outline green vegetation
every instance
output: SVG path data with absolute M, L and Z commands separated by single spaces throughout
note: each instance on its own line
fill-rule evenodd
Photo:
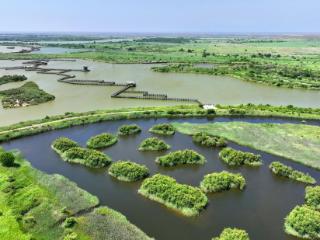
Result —
M 222 160 L 230 166 L 240 166 L 245 165 L 254 167 L 262 165 L 261 157 L 260 155 L 256 155 L 252 153 L 248 152 L 239 151 L 231 148 L 224 148 L 224 149 L 220 151 L 219 155 Z
M 314 187 L 308 186 L 307 188 L 306 186 L 306 191 L 305 200 L 307 205 L 316 208 L 318 210 L 320 210 L 320 186 L 316 186 Z
M 99 240 L 103 239 L 114 240 L 118 239 L 131 240 L 150 239 L 143 232 L 126 220 L 124 216 L 117 212 L 106 207 L 94 208 L 100 204 L 98 198 L 81 189 L 74 183 L 60 175 L 49 175 L 41 172 L 31 167 L 29 163 L 21 158 L 18 154 L 15 154 L 15 161 L 20 167 L 10 168 L 0 166 L 0 222 L 1 228 L 0 235 L 0 239 L 17 239 L 21 240 L 40 239 L 64 239 Z
M 285 165 L 280 162 L 272 162 L 269 167 L 273 173 L 279 176 L 280 176 L 294 180 L 305 183 L 314 184 L 316 183 L 316 180 L 307 173 L 305 173 L 295 170 L 291 167 Z
M 108 147 L 115 144 L 118 140 L 117 137 L 109 133 L 104 133 L 97 135 L 90 138 L 87 142 L 87 147 L 93 149 L 98 149 Z
M 320 212 L 311 207 L 303 205 L 304 206 L 298 206 L 294 208 L 286 218 L 285 221 L 285 229 L 286 233 L 287 233 L 294 236 L 305 239 L 319 239 L 320 237 Z
M 195 134 L 192 136 L 194 142 L 207 147 L 224 147 L 227 145 L 226 141 L 222 138 L 218 136 L 213 136 L 208 134 L 204 132 L 200 132 Z
M 177 123 L 173 123 L 176 130 L 185 134 L 192 135 L 199 132 L 205 132 L 211 135 L 220 136 L 236 143 L 283 157 L 320 170 L 320 137 L 320 127 L 316 126 L 301 124 L 282 124 L 260 123 L 232 122 L 226 122 L 224 123 L 201 124 Z M 274 111 L 277 111 L 275 106 Z
M 244 116 L 282 117 L 286 117 L 304 119 L 320 119 L 320 109 L 305 108 L 301 108 L 289 106 L 285 107 L 278 107 L 267 105 L 258 105 L 246 104 L 248 105 L 230 106 L 226 106 L 216 105 L 217 109 L 213 112 L 207 111 L 196 105 L 165 106 L 161 107 L 147 107 L 120 109 L 100 110 L 81 113 L 76 113 L 68 112 L 64 115 L 48 116 L 42 119 L 22 122 L 8 126 L 0 127 L 0 142 L 22 137 L 32 135 L 57 129 L 68 128 L 68 127 L 105 121 L 125 119 L 154 118 L 177 118 L 200 117 L 227 116 L 235 116 L 239 115 Z M 243 136 L 236 142 L 241 142 L 241 139 L 247 139 Z M 211 135 L 222 135 L 222 133 L 218 134 L 213 132 Z M 203 130 L 198 130 L 191 134 L 194 134 Z M 300 155 L 295 152 L 294 156 Z M 230 131 L 225 131 L 226 133 L 230 133 Z
M 15 155 L 14 157 L 13 153 L 9 152 L 4 152 L 0 151 L 0 162 L 2 166 L 7 167 L 11 167 L 15 166 L 14 160 L 15 162 Z
M 157 202 L 161 203 L 170 208 L 178 211 L 186 216 L 193 216 L 198 215 L 201 210 L 208 204 L 208 200 L 204 193 L 198 188 L 183 184 L 176 183 L 176 180 L 168 176 L 157 174 L 149 178 L 145 179 L 142 184 L 138 192 L 144 196 L 148 198 Z
M 51 146 L 53 150 L 57 152 L 64 161 L 74 163 L 78 163 L 89 167 L 96 168 L 102 168 L 107 166 L 111 163 L 111 159 L 105 154 L 99 151 L 92 149 L 88 149 L 80 147 L 77 143 L 67 138 L 62 137 L 57 139 L 53 142 Z
M 250 240 L 249 236 L 246 232 L 246 231 L 240 229 L 232 228 L 227 228 L 225 229 L 224 229 L 220 236 L 212 239 L 213 240 Z
M 140 127 L 139 126 L 135 124 L 130 124 L 132 125 L 122 125 L 118 130 L 118 135 L 123 136 L 125 136 L 137 134 L 141 132 L 142 131 Z
M 118 179 L 118 180 L 130 182 L 137 181 L 143 179 L 149 175 L 149 171 L 147 167 L 133 162 L 127 161 L 119 161 L 112 164 L 109 169 L 108 172 L 110 175 Z
M 224 171 L 223 171 L 219 173 L 213 173 L 205 175 L 203 180 L 201 181 L 200 186 L 201 190 L 205 192 L 205 193 L 214 192 L 219 192 L 228 190 L 233 189 L 238 189 L 243 190 L 246 184 L 245 178 L 240 174 L 235 174 Z
M 170 149 L 170 145 L 166 144 L 165 141 L 164 141 L 160 139 L 155 137 L 150 137 L 152 138 L 148 138 L 142 141 L 139 147 L 139 150 L 142 151 L 162 151 Z
M 158 124 L 153 126 L 149 131 L 150 132 L 161 135 L 173 135 L 175 132 L 175 130 L 171 124 L 167 124 L 165 123 L 163 124 Z
M 23 107 L 31 105 L 35 105 L 43 103 L 54 100 L 56 98 L 52 95 L 47 93 L 41 89 L 40 89 L 36 83 L 32 82 L 27 82 L 22 86 L 18 88 L 0 91 L 0 98 L 2 98 L 2 104 L 4 108 L 10 108 Z
M 201 155 L 193 150 L 185 149 L 187 150 L 183 150 L 172 152 L 168 154 L 157 158 L 156 162 L 162 166 L 166 167 L 170 167 L 179 165 L 192 164 L 190 165 L 199 164 L 203 164 L 206 162 L 205 157 Z
M 0 78 L 0 85 L 1 85 L 12 82 L 18 82 L 27 80 L 27 77 L 23 75 L 5 75 L 1 77 Z

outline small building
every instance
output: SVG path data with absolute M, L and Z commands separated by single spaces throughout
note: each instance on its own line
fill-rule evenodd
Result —
M 202 107 L 203 109 L 208 110 L 212 110 L 216 109 L 215 105 L 213 104 L 203 104 Z

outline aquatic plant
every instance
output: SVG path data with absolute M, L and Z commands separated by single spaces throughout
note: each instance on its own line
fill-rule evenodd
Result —
M 259 166 L 262 164 L 261 157 L 260 155 L 256 155 L 252 153 L 248 152 L 239 151 L 228 147 L 229 148 L 225 148 L 220 151 L 219 155 L 222 160 L 230 166 L 239 166 L 243 165 L 252 166 Z
M 307 186 L 306 188 L 305 201 L 308 206 L 314 207 L 318 210 L 320 210 L 320 186 L 310 187 L 312 186 Z
M 213 136 L 208 134 L 204 132 L 200 132 L 193 135 L 192 138 L 194 142 L 207 147 L 224 147 L 228 144 L 227 143 L 222 137 L 217 136 Z
M 149 132 L 161 135 L 173 135 L 175 133 L 175 129 L 174 128 L 171 124 L 163 123 L 164 124 L 160 124 L 154 125 L 151 129 L 150 127 Z
M 168 154 L 157 158 L 156 161 L 159 165 L 167 167 L 178 166 L 176 165 L 193 164 L 203 164 L 206 162 L 205 157 L 193 150 L 187 149 L 186 150 L 182 150 L 171 152 Z
M 104 133 L 97 135 L 90 138 L 87 142 L 87 146 L 88 148 L 97 149 L 108 147 L 115 144 L 118 140 L 117 137 L 109 133 Z
M 59 137 L 61 138 L 57 138 L 52 144 L 52 148 L 59 154 L 61 154 L 72 148 L 77 147 L 79 147 L 78 143 L 68 138 L 64 137 Z
M 149 171 L 147 167 L 130 161 L 119 161 L 114 163 L 109 167 L 108 172 L 110 175 L 122 181 L 124 181 L 131 182 L 140 180 L 148 176 L 149 175 Z
M 235 228 L 227 228 L 225 229 L 224 229 L 222 233 L 221 233 L 219 237 L 216 237 L 211 240 L 250 240 L 249 236 L 247 232 L 243 230 Z
M 152 138 L 148 138 L 142 141 L 139 147 L 139 150 L 142 151 L 162 151 L 166 150 L 170 148 L 170 145 L 166 144 L 165 141 L 164 141 L 160 139 L 155 137 L 150 137 Z
M 23 81 L 27 80 L 27 77 L 24 75 L 5 75 L 0 77 L 0 85 L 12 82 L 16 82 Z
M 120 127 L 119 127 L 118 131 L 118 135 L 122 136 L 126 136 L 140 133 L 141 132 L 141 128 L 137 125 L 136 124 L 132 124 L 130 125 L 123 125 Z

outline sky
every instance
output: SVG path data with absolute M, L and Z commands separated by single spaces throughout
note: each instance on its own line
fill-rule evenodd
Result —
M 320 0 L 314 0 L 187 0 L 160 0 L 156 1 L 148 0 L 33 0 L 2 0 L 0 6 L 0 32 L 125 32 L 144 33 L 149 32 L 162 33 L 186 33 L 190 32 L 199 33 L 277 33 L 281 32 L 288 33 L 320 33 Z

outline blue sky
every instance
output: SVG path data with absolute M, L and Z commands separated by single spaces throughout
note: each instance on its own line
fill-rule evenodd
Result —
M 49 0 L 2 0 L 0 7 L 0 32 L 14 32 L 18 31 L 31 32 L 37 31 L 56 32 L 70 31 L 75 32 L 208 32 L 213 33 L 222 32 L 226 33 L 271 32 L 320 32 L 320 0 L 197 0 L 161 0 L 157 1 L 147 0 Z

